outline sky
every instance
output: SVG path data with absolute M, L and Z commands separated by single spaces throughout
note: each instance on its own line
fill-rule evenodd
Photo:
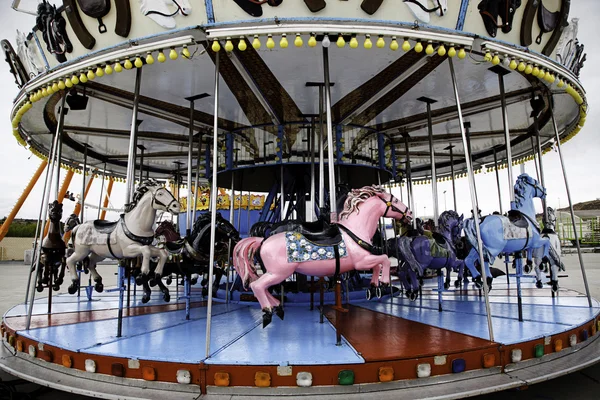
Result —
M 574 203 L 600 198 L 600 136 L 597 131 L 600 121 L 600 115 L 595 113 L 600 107 L 600 56 L 600 44 L 597 39 L 600 29 L 600 0 L 576 0 L 571 3 L 570 18 L 579 17 L 579 41 L 585 44 L 588 59 L 582 71 L 580 79 L 586 91 L 589 104 L 586 126 L 578 135 L 563 146 L 563 151 L 572 199 Z M 0 62 L 0 134 L 3 138 L 0 148 L 0 218 L 9 214 L 39 164 L 40 160 L 18 144 L 12 135 L 10 111 L 18 90 L 7 64 L 2 58 Z M 552 151 L 543 157 L 548 205 L 555 208 L 568 206 L 567 196 L 558 154 Z M 10 8 L 11 0 L 2 0 L 0 6 L 0 38 L 9 40 L 16 49 L 16 29 L 29 31 L 35 23 L 35 17 L 14 11 Z M 484 216 L 499 209 L 495 173 L 475 175 L 479 206 Z M 36 185 L 16 217 L 38 219 L 43 186 L 43 177 Z M 414 211 L 417 216 L 432 215 L 433 205 L 431 186 L 414 186 L 415 204 Z M 468 216 L 472 208 L 467 178 L 456 180 L 458 212 Z M 443 182 L 438 185 L 439 201 L 439 211 L 453 208 L 453 200 L 451 182 Z M 509 208 L 509 186 L 506 169 L 500 172 L 501 195 L 504 212 Z M 111 207 L 122 208 L 125 196 L 125 184 L 116 182 L 111 201 Z M 93 183 L 87 202 L 98 204 L 101 191 L 101 179 Z M 81 175 L 75 175 L 70 188 L 78 194 L 82 186 Z M 74 202 L 65 201 L 63 220 L 69 215 L 74 207 Z M 525 172 L 535 177 L 536 173 L 533 162 L 524 165 Z M 85 218 L 96 218 L 97 210 L 88 207 Z M 521 167 L 515 167 L 512 174 L 515 178 L 521 173 Z M 107 219 L 116 219 L 117 213 L 108 213 Z M 536 207 L 541 213 L 541 202 L 537 199 Z M 399 189 L 393 193 L 400 197 Z M 406 201 L 405 190 L 402 198 Z

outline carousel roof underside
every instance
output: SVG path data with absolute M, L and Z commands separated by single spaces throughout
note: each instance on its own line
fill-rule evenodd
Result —
M 342 126 L 345 158 L 359 164 L 376 167 L 377 161 L 373 155 L 379 133 L 384 133 L 388 152 L 394 146 L 398 170 L 403 170 L 406 157 L 405 136 L 408 141 L 413 178 L 430 176 L 430 164 L 426 104 L 418 99 L 424 96 L 436 101 L 431 106 L 435 157 L 438 175 L 450 174 L 449 146 L 453 146 L 455 172 L 465 171 L 464 152 L 447 56 L 385 49 L 339 49 L 332 45 L 329 51 L 329 62 L 333 124 Z M 235 167 L 240 167 L 272 161 L 276 153 L 278 125 L 282 125 L 284 134 L 284 162 L 306 162 L 309 149 L 308 137 L 319 115 L 319 88 L 313 85 L 324 81 L 322 47 L 282 48 L 256 50 L 249 46 L 247 51 L 220 52 L 220 85 L 218 98 L 219 136 L 220 145 L 225 146 L 225 132 L 234 132 L 234 148 L 238 149 Z M 190 48 L 192 59 L 155 63 L 142 68 L 138 123 L 138 145 L 144 147 L 144 166 L 156 177 L 166 178 L 187 170 L 188 137 L 190 117 L 188 97 L 205 93 L 207 97 L 195 101 L 194 126 L 203 143 L 200 153 L 194 148 L 193 158 L 205 166 L 206 146 L 211 146 L 214 108 L 215 52 L 205 50 L 206 42 L 201 42 L 196 49 Z M 102 169 L 105 165 L 112 174 L 123 175 L 126 169 L 133 103 L 136 68 L 76 86 L 77 92 L 89 99 L 85 110 L 70 109 L 65 117 L 63 159 L 75 164 L 83 162 L 83 146 L 88 145 L 89 165 Z M 463 60 L 454 59 L 463 114 L 468 123 L 474 162 L 477 166 L 493 164 L 495 149 L 500 163 L 505 159 L 505 141 L 498 75 L 490 70 L 491 64 L 481 62 L 482 55 L 473 52 Z M 532 154 L 533 121 L 530 100 L 537 93 L 544 98 L 546 105 L 539 118 L 542 143 L 548 144 L 554 136 L 548 99 L 553 98 L 556 121 L 561 130 L 576 123 L 580 109 L 565 92 L 554 93 L 537 79 L 506 69 L 505 82 L 508 117 L 513 158 Z M 35 103 L 32 112 L 26 114 L 21 122 L 21 132 L 27 136 L 31 145 L 46 153 L 50 145 L 60 103 L 60 92 L 53 95 L 47 104 Z

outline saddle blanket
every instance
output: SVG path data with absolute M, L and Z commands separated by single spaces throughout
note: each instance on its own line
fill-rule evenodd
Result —
M 532 238 L 532 230 L 530 223 L 527 228 L 522 228 L 518 227 L 511 223 L 508 218 L 503 217 L 502 219 L 504 239 L 523 239 Z
M 298 262 L 302 262 L 335 259 L 335 255 L 333 245 L 329 245 L 325 246 L 316 244 L 308 240 L 301 234 L 297 232 L 286 232 L 285 236 L 288 261 L 289 263 Z M 346 257 L 347 253 L 344 239 L 338 244 L 340 258 Z
M 447 258 L 450 256 L 450 252 L 447 250 L 445 246 L 441 245 L 434 239 L 429 239 L 430 243 L 430 255 L 435 258 Z

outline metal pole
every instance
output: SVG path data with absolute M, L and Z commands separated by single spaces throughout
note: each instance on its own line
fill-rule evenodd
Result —
M 86 186 L 86 177 L 87 161 L 88 145 L 84 143 L 84 160 L 82 174 L 82 189 L 80 197 L 80 202 L 81 206 L 80 213 L 80 222 L 83 223 L 84 221 L 84 210 L 85 206 L 84 205 Z
M 126 203 L 130 203 L 133 195 L 135 181 L 135 165 L 137 134 L 137 121 L 138 111 L 142 73 L 142 68 L 137 68 L 136 73 L 132 114 L 130 136 L 128 154 L 128 160 L 126 178 Z M 119 289 L 118 324 L 117 327 L 117 337 L 122 337 L 122 325 L 124 294 L 125 264 L 120 260 L 119 265 L 118 283 Z
M 451 173 L 452 186 L 454 211 L 457 211 L 457 200 L 455 184 L 454 160 L 453 151 L 453 145 L 450 145 L 449 148 L 450 153 Z
M 214 109 L 213 142 L 212 178 L 210 197 L 211 211 L 211 226 L 215 228 L 216 224 L 217 180 L 218 161 L 217 157 L 218 153 L 218 143 L 217 139 L 218 133 L 218 117 L 219 95 L 219 53 L 216 53 L 215 58 Z M 216 236 L 215 229 L 211 229 L 209 266 L 208 287 L 207 322 L 206 323 L 206 352 L 205 356 L 207 359 L 210 355 L 211 326 L 212 310 L 212 296 L 213 288 L 212 281 L 214 269 L 214 251 Z
M 200 162 L 202 142 L 202 134 L 199 134 L 198 143 L 198 152 L 196 168 L 195 185 L 194 197 L 193 202 L 193 221 L 195 222 L 196 219 L 197 201 L 199 193 L 199 181 L 200 167 L 201 163 Z M 239 226 L 238 229 L 239 231 Z
M 432 186 L 433 206 L 433 214 L 434 224 L 437 228 L 438 224 L 439 213 L 438 206 L 437 173 L 435 163 L 435 157 L 433 143 L 433 134 L 431 114 L 431 103 L 427 101 L 428 128 L 429 140 L 430 157 L 431 165 Z
M 315 130 L 316 126 L 315 122 L 315 118 L 313 116 L 309 139 L 310 141 L 310 181 L 310 188 L 311 210 L 310 214 L 311 216 L 311 221 L 316 221 L 315 210 L 315 192 L 316 194 L 315 185 L 315 137 L 316 139 Z
M 507 160 L 507 168 L 509 184 L 509 188 L 513 187 L 515 182 L 514 182 L 512 170 L 512 154 L 509 128 L 507 108 L 505 93 L 504 78 L 502 74 L 498 75 L 499 80 L 500 94 L 501 98 L 502 114 L 504 128 L 505 134 L 505 140 Z M 513 205 L 512 203 L 515 201 L 515 195 L 513 190 L 509 190 L 511 205 L 511 209 Z
M 407 196 L 410 210 L 414 210 L 412 211 L 415 212 L 413 201 L 412 184 L 412 176 L 410 160 L 410 155 L 408 138 L 409 137 L 407 133 L 404 137 L 406 157 L 406 163 L 407 185 Z M 413 218 L 413 228 L 417 229 L 416 228 L 416 218 Z
M 497 157 L 497 152 L 495 148 L 493 148 L 494 163 L 497 187 L 498 195 L 499 207 L 499 211 L 502 216 L 503 213 L 500 183 L 499 173 Z
M 324 123 L 323 118 L 323 86 L 319 86 L 319 138 L 318 142 L 319 160 L 319 206 L 321 212 L 324 205 L 324 161 L 323 136 Z
M 226 271 L 226 304 L 228 304 L 230 299 L 229 286 L 229 273 L 231 268 L 233 252 L 232 244 L 232 240 L 230 238 L 229 243 L 229 254 L 227 266 Z M 234 218 L 234 213 L 235 191 L 234 185 L 235 179 L 235 173 L 236 172 L 232 171 L 231 186 L 231 193 L 230 210 L 229 221 L 233 226 Z
M 59 118 L 57 130 L 58 139 L 57 160 L 57 166 L 55 188 L 56 198 L 61 204 L 63 200 L 58 198 L 60 190 L 59 188 L 60 184 L 60 166 L 62 155 L 62 137 L 64 122 L 64 117 L 68 110 L 64 109 L 65 103 L 66 95 L 62 97 L 60 110 L 59 111 Z
M 59 126 L 57 126 L 57 130 L 49 153 L 49 160 L 51 160 L 48 165 L 41 209 L 42 219 L 41 217 L 42 224 L 40 234 L 45 231 L 49 200 L 53 176 L 53 172 L 55 164 L 60 133 Z M 27 311 L 26 330 L 30 330 L 31 319 L 36 288 L 34 287 L 30 289 L 29 300 L 29 307 Z M 33 257 L 34 262 L 41 259 L 42 242 L 44 238 L 41 236 L 39 245 L 35 250 Z M 40 267 L 37 265 L 37 272 L 36 276 L 42 272 Z M 63 106 L 59 111 L 61 114 L 64 109 Z
M 330 218 L 331 222 L 337 221 L 336 198 L 335 164 L 334 154 L 333 133 L 332 129 L 333 123 L 331 109 L 332 105 L 331 102 L 330 79 L 329 67 L 328 48 L 323 46 L 324 83 L 327 126 L 328 163 L 329 184 L 330 214 L 336 218 Z
M 284 180 L 283 182 L 284 177 L 283 162 L 280 166 L 280 221 L 283 221 L 285 217 L 284 211 L 285 201 L 284 184 Z
M 466 153 L 466 160 L 468 172 L 471 200 L 474 213 L 474 217 L 478 246 L 479 259 L 481 267 L 481 272 L 483 279 L 484 293 L 489 335 L 489 340 L 494 342 L 493 329 L 489 301 L 487 279 L 484 260 L 479 220 L 478 215 L 478 203 L 474 187 L 475 183 L 473 169 L 471 161 L 471 156 L 468 149 L 467 138 L 465 130 L 461 104 L 460 101 L 454 68 L 452 58 L 448 59 L 453 84 L 455 99 L 456 99 L 457 109 L 463 145 Z
M 99 203 L 98 208 L 97 219 L 100 219 L 100 215 L 102 207 L 102 199 L 104 192 L 104 188 L 106 176 L 106 163 L 105 161 L 104 165 L 102 178 L 101 191 L 99 198 Z
M 539 176 L 540 182 L 543 188 L 546 189 L 544 171 L 542 157 L 542 150 L 538 123 L 537 116 L 534 116 L 534 127 L 536 136 L 537 152 L 537 156 L 539 167 Z M 547 202 L 545 198 L 542 201 L 544 221 L 547 221 Z
M 142 183 L 143 179 L 143 171 L 144 155 L 145 147 L 142 145 L 138 145 L 138 147 L 140 150 L 140 159 L 139 176 L 139 180 L 140 184 Z
M 569 185 L 561 147 L 560 137 L 554 114 L 552 103 L 550 107 L 557 146 L 560 160 L 565 184 L 570 211 L 576 245 L 577 248 L 580 266 L 588 300 L 589 307 L 592 307 L 591 297 L 582 255 L 579 241 L 579 237 L 575 221 L 575 216 L 571 198 Z
M 539 182 L 540 180 L 540 174 L 538 165 L 537 160 L 537 149 L 536 145 L 534 141 L 534 136 L 531 136 L 530 139 L 534 160 L 534 164 L 536 172 L 536 178 Z M 524 164 L 521 164 L 521 168 L 524 169 Z
M 188 193 L 186 205 L 186 236 L 190 237 L 191 233 L 191 226 L 193 222 L 192 215 L 191 216 L 192 208 L 192 199 L 193 197 L 191 193 L 192 187 L 192 164 L 193 142 L 194 118 L 194 100 L 190 100 L 190 112 L 189 131 L 188 140 L 187 175 Z M 197 188 L 194 190 L 197 191 Z

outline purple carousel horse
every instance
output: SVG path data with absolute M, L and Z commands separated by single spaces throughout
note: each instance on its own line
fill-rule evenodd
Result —
M 267 291 L 269 287 L 280 283 L 295 272 L 317 277 L 337 275 L 353 270 L 373 270 L 371 285 L 376 288 L 380 282 L 380 273 L 383 269 L 381 284 L 390 285 L 390 261 L 382 249 L 372 245 L 369 240 L 374 236 L 380 217 L 394 218 L 408 224 L 413 217 L 409 208 L 380 186 L 366 186 L 349 192 L 337 223 L 327 224 L 324 220 L 313 223 L 306 223 L 292 230 L 276 234 L 266 239 L 259 237 L 251 237 L 243 239 L 235 246 L 233 260 L 235 268 L 245 286 L 249 284 L 263 311 L 263 327 L 267 326 L 271 321 L 273 311 L 283 320 L 284 313 L 279 301 Z M 256 272 L 255 256 L 267 271 L 259 277 Z
M 447 272 L 444 284 L 445 290 L 450 288 L 451 271 L 458 271 L 458 282 L 462 281 L 464 268 L 464 260 L 458 259 L 456 255 L 456 245 L 461 239 L 463 216 L 459 216 L 455 211 L 445 211 L 440 216 L 438 222 L 439 228 L 437 232 L 415 236 L 402 236 L 388 240 L 388 255 L 397 257 L 402 264 L 398 271 L 398 275 L 405 290 L 406 296 L 413 301 L 417 299 L 422 279 L 426 274 L 427 269 L 440 271 L 445 268 Z

